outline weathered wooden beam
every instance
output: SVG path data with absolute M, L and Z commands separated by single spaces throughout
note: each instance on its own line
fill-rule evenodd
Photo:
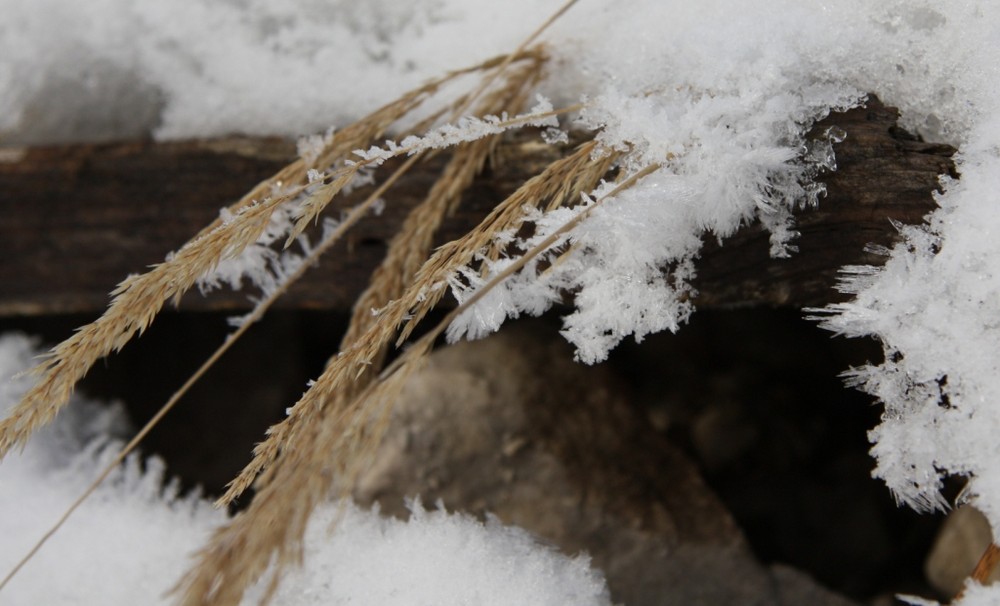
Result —
M 0 316 L 101 312 L 108 302 L 108 292 L 123 278 L 161 260 L 218 215 L 219 210 L 284 165 L 295 154 L 291 142 L 269 139 L 233 139 L 224 141 L 159 143 L 143 142 L 22 149 L 0 149 Z M 720 245 L 708 242 L 698 271 L 699 306 L 772 304 L 793 306 L 816 305 L 838 299 L 832 288 L 838 268 L 846 264 L 878 263 L 880 258 L 863 252 L 866 243 L 890 244 L 896 232 L 888 219 L 917 223 L 934 207 L 932 196 L 939 174 L 952 172 L 951 148 L 921 143 L 896 128 L 896 111 L 873 100 L 864 108 L 832 116 L 816 128 L 839 125 L 848 135 L 836 148 L 838 170 L 823 177 L 829 192 L 818 209 L 799 213 L 800 253 L 789 259 L 769 259 L 766 233 L 752 225 Z M 419 202 L 445 161 L 443 154 L 416 168 L 389 193 L 384 214 L 366 220 L 278 303 L 283 308 L 348 310 L 410 208 Z M 443 227 L 441 241 L 457 237 L 530 176 L 564 151 L 523 136 L 504 142 L 490 166 L 470 190 L 462 207 Z M 250 307 L 244 293 L 219 292 L 206 299 L 193 292 L 184 298 L 182 310 L 241 310 Z
M 708 240 L 699 265 L 697 304 L 702 307 L 715 306 L 773 305 L 798 307 L 817 306 L 846 299 L 834 289 L 839 269 L 845 265 L 867 264 L 881 265 L 886 258 L 865 251 L 866 245 L 891 246 L 899 236 L 891 221 L 920 224 L 924 216 L 936 208 L 932 193 L 938 189 L 940 175 L 955 175 L 954 147 L 925 143 L 897 127 L 898 111 L 872 98 L 865 107 L 830 116 L 816 125 L 813 133 L 821 133 L 831 126 L 837 126 L 847 133 L 844 142 L 835 145 L 837 170 L 819 177 L 828 189 L 817 209 L 806 209 L 796 214 L 799 252 L 786 259 L 769 259 L 769 235 L 758 225 L 746 227 L 720 245 Z

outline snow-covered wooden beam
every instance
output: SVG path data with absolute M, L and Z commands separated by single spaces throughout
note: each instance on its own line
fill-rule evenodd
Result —
M 267 139 L 230 139 L 222 141 L 138 142 L 23 149 L 0 148 L 0 316 L 100 312 L 108 303 L 108 291 L 129 273 L 140 272 L 176 248 L 218 215 L 219 210 L 295 157 L 292 142 Z M 846 132 L 846 139 L 835 146 L 838 170 L 822 177 L 828 192 L 819 207 L 798 213 L 799 253 L 788 259 L 769 259 L 767 233 L 752 225 L 721 244 L 707 241 L 697 281 L 699 307 L 752 305 L 815 306 L 842 298 L 833 289 L 838 269 L 846 264 L 879 263 L 882 257 L 864 251 L 867 244 L 891 245 L 896 234 L 891 220 L 915 224 L 934 207 L 932 195 L 940 175 L 954 172 L 951 147 L 922 143 L 896 127 L 897 112 L 872 99 L 867 107 L 832 116 L 816 127 L 817 134 L 833 124 Z M 348 310 L 409 209 L 419 202 L 446 159 L 440 156 L 414 169 L 388 196 L 384 214 L 367 219 L 278 303 L 283 308 Z M 523 135 L 507 140 L 468 194 L 465 203 L 443 228 L 441 241 L 454 238 L 476 223 L 491 207 L 564 151 Z M 243 293 L 218 292 L 206 299 L 194 293 L 184 298 L 183 310 L 246 309 L 249 305 Z
M 892 220 L 907 224 L 921 224 L 924 216 L 937 207 L 932 196 L 942 175 L 956 176 L 952 155 L 956 151 L 948 145 L 925 143 L 897 126 L 898 111 L 871 98 L 865 107 L 829 116 L 812 130 L 817 135 L 833 125 L 847 133 L 844 142 L 835 145 L 837 170 L 818 178 L 826 184 L 827 194 L 816 209 L 807 209 L 797 213 L 798 252 L 788 259 L 769 259 L 768 233 L 758 225 L 745 228 L 719 246 L 708 241 L 698 268 L 699 306 L 746 305 L 817 306 L 847 298 L 834 290 L 840 268 L 846 265 L 868 264 L 882 265 L 885 256 L 866 251 L 867 245 L 890 246 L 898 239 Z

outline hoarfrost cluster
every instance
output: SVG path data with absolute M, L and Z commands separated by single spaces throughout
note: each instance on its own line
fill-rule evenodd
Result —
M 302 254 L 291 251 L 279 252 L 274 247 L 276 243 L 283 243 L 291 231 L 294 221 L 295 206 L 289 202 L 282 205 L 271 214 L 270 220 L 256 241 L 238 251 L 231 251 L 219 262 L 214 271 L 198 279 L 199 290 L 204 295 L 225 285 L 234 290 L 241 290 L 244 280 L 249 280 L 253 286 L 263 292 L 265 296 L 275 291 L 285 278 L 299 268 L 311 249 L 308 238 L 301 236 L 297 241 L 302 250 Z M 226 207 L 220 210 L 220 218 L 224 226 L 234 220 L 234 214 Z
M 468 117 L 460 118 L 456 124 L 446 124 L 436 128 L 422 136 L 411 135 L 399 143 L 392 140 L 385 141 L 384 147 L 374 146 L 367 150 L 356 150 L 354 154 L 365 161 L 380 164 L 386 160 L 402 155 L 411 156 L 421 152 L 436 149 L 442 149 L 493 135 L 501 134 L 511 129 L 531 126 L 555 128 L 559 126 L 558 119 L 552 114 L 553 110 L 551 102 L 540 95 L 537 104 L 529 112 L 512 117 L 505 114 L 498 116 L 486 116 L 482 118 Z

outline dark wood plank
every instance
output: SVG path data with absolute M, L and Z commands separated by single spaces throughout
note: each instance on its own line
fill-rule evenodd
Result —
M 799 252 L 788 259 L 770 259 L 768 235 L 758 224 L 745 228 L 720 246 L 709 240 L 702 255 L 696 284 L 700 292 L 697 302 L 701 306 L 765 304 L 796 307 L 817 306 L 847 298 L 834 290 L 839 269 L 846 265 L 866 264 L 881 265 L 885 257 L 865 252 L 866 245 L 891 246 L 899 236 L 891 221 L 918 225 L 936 206 L 932 193 L 938 189 L 940 175 L 955 175 L 952 147 L 921 142 L 897 127 L 898 111 L 872 98 L 867 107 L 832 115 L 815 126 L 813 132 L 818 134 L 835 125 L 846 132 L 845 140 L 835 146 L 837 170 L 818 178 L 827 186 L 827 194 L 816 209 L 806 209 L 796 214 Z
M 295 146 L 282 140 L 233 139 L 224 141 L 160 143 L 144 142 L 0 150 L 0 317 L 72 313 L 97 314 L 107 305 L 109 291 L 123 278 L 161 260 L 219 214 L 219 210 L 292 159 Z M 719 246 L 708 241 L 698 270 L 699 307 L 764 304 L 798 306 L 823 304 L 841 297 L 832 290 L 838 268 L 846 264 L 881 262 L 879 257 L 863 252 L 866 243 L 890 244 L 896 234 L 888 219 L 916 223 L 934 207 L 932 196 L 939 174 L 952 172 L 951 149 L 915 141 L 896 128 L 896 111 L 872 100 L 868 107 L 829 117 L 816 130 L 835 124 L 846 131 L 847 139 L 836 147 L 838 170 L 823 177 L 829 192 L 818 209 L 799 212 L 800 253 L 789 259 L 769 259 L 766 233 L 752 225 Z M 282 308 L 348 310 L 409 209 L 418 203 L 446 159 L 442 155 L 419 167 L 392 190 L 384 214 L 363 221 L 352 234 L 278 304 Z M 441 241 L 456 237 L 478 221 L 490 208 L 562 151 L 540 144 L 537 137 L 516 137 L 502 145 L 494 162 L 475 184 L 461 210 L 442 228 Z M 196 292 L 184 298 L 182 310 L 243 310 L 249 307 L 245 294 L 224 292 L 203 299 Z

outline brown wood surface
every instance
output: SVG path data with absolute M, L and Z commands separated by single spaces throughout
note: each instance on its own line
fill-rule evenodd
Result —
M 292 159 L 295 146 L 282 140 L 233 139 L 224 141 L 159 143 L 139 142 L 24 149 L 0 149 L 0 316 L 99 312 L 107 305 L 109 291 L 123 278 L 161 260 L 218 215 L 219 210 Z M 863 252 L 867 243 L 890 244 L 896 235 L 889 219 L 913 224 L 934 208 L 932 196 L 939 174 L 953 172 L 950 147 L 921 143 L 896 128 L 896 111 L 871 100 L 867 107 L 832 116 L 816 127 L 818 132 L 833 123 L 846 131 L 848 138 L 836 146 L 838 170 L 822 177 L 829 191 L 818 208 L 799 212 L 800 253 L 789 259 L 769 259 L 767 233 L 752 225 L 719 245 L 708 241 L 699 268 L 697 303 L 700 307 L 762 304 L 796 306 L 816 305 L 843 298 L 833 290 L 838 268 L 846 264 L 878 263 L 882 258 Z M 421 200 L 446 158 L 441 155 L 418 167 L 388 194 L 385 213 L 365 220 L 278 304 L 284 308 L 346 310 L 363 287 L 408 210 Z M 522 137 L 507 141 L 467 195 L 463 206 L 442 229 L 441 241 L 454 238 L 473 225 L 494 205 L 562 151 Z M 243 309 L 250 307 L 244 293 L 219 292 L 206 299 L 194 292 L 185 297 L 182 310 Z
M 799 252 L 787 259 L 770 259 L 768 234 L 758 225 L 745 228 L 719 246 L 708 241 L 698 267 L 699 306 L 765 304 L 800 307 L 821 305 L 847 298 L 835 290 L 839 269 L 844 266 L 862 264 L 881 265 L 886 257 L 866 252 L 867 245 L 890 246 L 897 241 L 898 233 L 891 221 L 918 225 L 936 206 L 932 195 L 939 187 L 940 175 L 956 175 L 952 156 L 955 150 L 949 146 L 922 142 L 897 126 L 898 111 L 871 98 L 866 107 L 832 115 L 815 126 L 813 133 L 819 133 L 836 124 L 848 134 L 843 142 L 835 145 L 837 171 L 820 176 L 819 180 L 826 184 L 827 194 L 816 209 L 806 209 L 796 214 Z

